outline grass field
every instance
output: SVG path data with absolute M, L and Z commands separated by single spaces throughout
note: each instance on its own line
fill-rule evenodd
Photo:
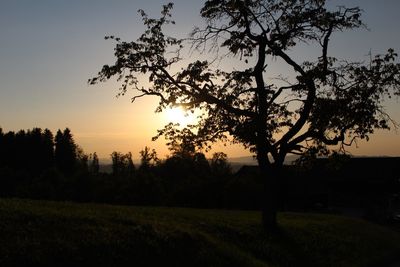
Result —
M 382 266 L 400 254 L 400 234 L 360 220 L 328 215 L 285 213 L 278 215 L 282 231 L 281 235 L 271 235 L 260 228 L 260 213 L 250 211 L 232 211 L 173 208 L 131 207 L 89 204 L 81 204 L 11 199 L 2 199 L 0 203 L 0 266 L 231 266 Z

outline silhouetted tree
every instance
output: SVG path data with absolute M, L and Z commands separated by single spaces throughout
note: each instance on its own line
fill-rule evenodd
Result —
M 76 146 L 76 157 L 77 169 L 84 172 L 88 172 L 89 170 L 89 157 L 88 155 L 84 153 L 83 148 L 78 145 L 74 145 Z
M 55 137 L 55 162 L 56 166 L 60 171 L 64 173 L 71 174 L 74 170 L 77 159 L 77 147 L 74 140 L 70 130 L 67 127 L 64 131 L 58 130 Z
M 32 130 L 27 132 L 25 138 L 26 139 L 22 149 L 25 153 L 26 160 L 27 166 L 30 171 L 35 174 L 39 174 L 43 171 L 44 167 L 43 156 L 43 139 L 42 130 L 39 128 L 33 128 Z
M 56 133 L 54 141 L 55 141 L 55 164 L 57 168 L 61 170 L 62 166 L 64 146 L 63 143 L 64 143 L 62 131 L 59 128 Z
M 5 143 L 4 145 L 4 135 L 3 130 L 0 126 L 0 167 L 3 167 L 4 165 L 3 153 L 4 147 Z
M 54 145 L 53 136 L 50 130 L 46 129 L 44 132 L 39 128 L 34 128 L 31 130 L 20 130 L 15 134 L 12 132 L 7 133 L 7 138 L 2 136 L 2 147 L 0 154 L 2 165 L 6 165 L 11 168 L 18 170 L 26 170 L 33 174 L 37 175 L 44 170 L 53 166 L 54 162 Z
M 169 123 L 162 130 L 158 130 L 156 136 L 151 139 L 154 141 L 161 136 L 165 136 L 167 143 L 168 148 L 172 153 L 172 155 L 177 157 L 184 158 L 192 158 L 196 152 L 196 149 L 200 144 L 197 139 L 195 134 L 191 130 L 187 128 L 182 129 L 176 128 L 177 124 Z
M 34 165 L 31 160 L 33 148 L 31 136 L 29 129 L 26 133 L 25 130 L 20 130 L 15 134 L 13 142 L 11 145 L 13 150 L 12 155 L 13 155 L 10 159 L 9 167 L 12 167 L 15 171 L 16 169 L 23 170 L 31 170 Z M 37 161 L 34 158 L 33 161 Z
M 15 133 L 12 131 L 8 131 L 10 132 L 5 133 L 3 137 L 3 144 L 2 148 L 0 152 L 2 158 L 3 166 L 6 166 L 12 168 L 17 164 L 16 161 L 17 156 L 16 141 Z
M 139 152 L 140 154 L 140 160 L 141 162 L 140 169 L 143 169 L 147 170 L 159 163 L 159 159 L 158 159 L 156 150 L 154 149 L 151 150 L 149 147 L 145 146 L 145 148 Z
M 43 169 L 47 169 L 53 167 L 54 165 L 54 138 L 53 134 L 50 130 L 46 128 L 43 133 L 42 135 L 41 148 L 41 157 L 43 168 Z
M 146 30 L 135 42 L 125 42 L 113 36 L 105 37 L 116 41 L 115 54 L 117 59 L 114 65 L 105 65 L 96 77 L 88 80 L 92 84 L 117 76 L 122 82 L 119 94 L 123 94 L 132 87 L 138 94 L 131 100 L 150 95 L 160 97 L 159 111 L 169 106 L 179 105 L 190 110 L 199 109 L 204 111 L 198 123 L 179 132 L 190 134 L 193 145 L 200 146 L 232 137 L 233 141 L 241 143 L 256 154 L 261 173 L 264 177 L 265 197 L 263 211 L 263 226 L 275 230 L 278 198 L 276 189 L 285 157 L 289 153 L 304 154 L 311 148 L 326 150 L 326 146 L 338 145 L 342 148 L 351 145 L 356 138 L 367 138 L 376 129 L 388 129 L 390 120 L 381 103 L 386 95 L 399 94 L 400 65 L 395 63 L 397 54 L 390 48 L 386 55 L 373 56 L 370 62 L 351 62 L 335 58 L 328 53 L 330 40 L 335 33 L 362 27 L 361 10 L 357 7 L 353 8 L 339 7 L 333 11 L 326 9 L 325 0 L 211 0 L 205 2 L 200 14 L 205 20 L 205 28 L 195 28 L 188 45 L 208 53 L 226 53 L 236 57 L 241 62 L 231 70 L 219 70 L 220 64 L 213 64 L 214 58 L 202 61 L 198 60 L 183 66 L 180 52 L 186 41 L 167 36 L 163 30 L 164 26 L 173 22 L 169 19 L 173 4 L 164 5 L 160 19 L 149 18 L 145 12 L 140 10 Z M 274 62 L 283 62 L 294 74 L 290 77 L 278 77 L 274 80 L 266 80 L 264 73 Z M 298 60 L 296 48 L 305 44 L 312 46 L 318 55 L 305 61 Z M 164 134 L 175 133 L 165 130 Z
M 112 167 L 113 175 L 116 176 L 125 176 L 132 177 L 135 171 L 135 167 L 133 163 L 131 151 L 126 154 L 123 154 L 119 152 L 114 151 L 111 155 L 112 161 Z
M 194 168 L 194 172 L 195 170 L 198 174 L 199 175 L 204 177 L 205 178 L 209 177 L 210 175 L 210 171 L 211 171 L 209 162 L 204 154 L 205 153 L 197 152 L 193 155 Z
M 94 152 L 91 159 L 90 166 L 89 168 L 91 173 L 94 174 L 98 174 L 99 172 L 99 159 L 96 152 Z
M 232 172 L 232 170 L 230 164 L 228 163 L 227 156 L 225 153 L 221 152 L 217 152 L 212 155 L 212 156 L 210 165 L 212 173 L 218 177 L 223 177 L 231 174 Z

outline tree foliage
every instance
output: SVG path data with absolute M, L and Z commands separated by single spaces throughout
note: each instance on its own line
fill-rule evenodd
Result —
M 147 146 L 145 146 L 144 149 L 139 152 L 140 156 L 141 165 L 140 168 L 143 169 L 148 169 L 157 165 L 160 161 L 157 155 L 157 153 L 155 149 L 152 149 L 152 150 Z
M 76 167 L 78 154 L 77 145 L 76 145 L 71 132 L 67 127 L 64 131 L 58 130 L 55 137 L 55 162 L 57 167 L 61 172 L 69 174 L 73 172 L 75 167 Z
M 250 148 L 268 162 L 268 154 L 277 162 L 282 162 L 287 153 L 303 154 L 311 147 L 324 147 L 334 145 L 348 146 L 357 138 L 367 138 L 377 129 L 388 129 L 391 121 L 382 104 L 385 96 L 399 94 L 399 64 L 395 63 L 397 55 L 391 48 L 385 55 L 377 55 L 368 62 L 351 62 L 331 56 L 328 48 L 333 33 L 364 27 L 360 8 L 339 7 L 332 11 L 327 9 L 324 0 L 214 0 L 206 1 L 200 13 L 206 23 L 205 28 L 195 28 L 189 41 L 193 47 L 213 52 L 225 49 L 232 55 L 240 58 L 244 64 L 238 65 L 235 71 L 220 70 L 210 61 L 193 61 L 179 71 L 171 72 L 182 60 L 180 52 L 187 41 L 164 35 L 163 27 L 174 22 L 170 18 L 172 3 L 164 6 L 159 19 L 149 18 L 145 12 L 140 10 L 146 30 L 137 41 L 125 42 L 113 36 L 106 37 L 116 41 L 115 54 L 117 61 L 112 65 L 105 65 L 96 77 L 90 79 L 91 85 L 117 76 L 122 82 L 121 94 L 132 88 L 137 92 L 133 99 L 147 95 L 157 95 L 160 99 L 158 110 L 173 105 L 180 105 L 190 110 L 199 109 L 204 111 L 197 125 L 187 132 L 198 146 L 221 139 L 225 140 L 228 136 Z M 270 58 L 279 58 L 295 71 L 295 77 L 285 84 L 276 85 L 265 78 L 265 73 L 273 62 Z M 290 55 L 289 51 L 303 44 L 317 45 L 319 54 L 314 60 L 298 62 Z M 145 75 L 149 80 L 144 84 L 140 84 L 140 75 Z M 170 124 L 161 134 L 173 134 Z M 255 62 L 251 67 L 248 62 Z
M 400 66 L 397 62 L 397 55 L 393 49 L 389 49 L 386 54 L 371 56 L 370 62 L 354 62 L 331 55 L 329 45 L 334 34 L 363 27 L 360 7 L 338 7 L 333 10 L 328 9 L 325 0 L 210 0 L 205 2 L 200 14 L 206 26 L 194 29 L 189 39 L 178 39 L 165 34 L 164 27 L 174 23 L 171 19 L 172 4 L 164 5 L 159 19 L 149 18 L 143 10 L 139 11 L 146 29 L 136 41 L 127 42 L 113 36 L 105 37 L 116 41 L 115 52 L 116 62 L 112 65 L 105 65 L 96 77 L 89 80 L 90 85 L 106 81 L 115 76 L 122 82 L 119 94 L 124 94 L 130 89 L 136 91 L 132 101 L 144 96 L 158 96 L 160 100 L 157 112 L 169 106 L 181 106 L 189 110 L 201 109 L 202 113 L 196 125 L 180 130 L 169 124 L 158 134 L 167 136 L 173 146 L 177 136 L 187 148 L 187 139 L 192 145 L 203 147 L 218 140 L 226 141 L 230 138 L 242 144 L 256 154 L 262 173 L 277 177 L 287 154 L 330 153 L 330 147 L 338 146 L 343 151 L 357 139 L 368 139 L 375 129 L 388 129 L 392 121 L 384 109 L 383 102 L 385 98 L 400 94 Z M 293 77 L 278 77 L 274 80 L 266 78 L 266 74 L 274 65 L 277 58 L 293 71 Z M 185 66 L 181 51 L 187 46 L 194 48 L 194 52 L 207 52 L 208 60 L 194 60 Z M 304 45 L 314 47 L 316 57 L 301 61 L 291 52 Z M 242 62 L 230 70 L 221 70 L 214 59 L 227 60 L 227 55 L 235 57 Z M 267 203 L 273 203 L 276 198 L 276 178 L 266 179 Z M 275 204 L 265 209 L 273 213 Z M 271 223 L 276 222 L 276 216 L 271 214 Z
M 89 167 L 90 172 L 96 175 L 97 173 L 98 175 L 100 167 L 99 163 L 99 159 L 96 152 L 94 152 L 92 156 L 91 154 L 91 159 Z
M 111 155 L 112 161 L 112 169 L 113 175 L 118 176 L 132 176 L 135 171 L 135 167 L 133 163 L 132 156 L 131 152 L 124 154 L 123 153 L 114 151 Z

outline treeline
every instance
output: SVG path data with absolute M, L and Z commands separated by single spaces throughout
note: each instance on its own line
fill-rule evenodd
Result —
M 17 132 L 10 131 L 5 134 L 0 127 L 0 196 L 13 197 L 20 197 L 52 199 L 76 199 L 81 198 L 75 192 L 75 188 L 80 189 L 80 181 L 89 171 L 88 161 L 90 156 L 84 154 L 82 149 L 75 143 L 71 131 L 67 128 L 62 131 L 58 130 L 55 135 L 48 129 L 34 128 L 31 130 L 21 130 Z M 95 155 L 90 157 L 98 162 L 97 156 Z
M 6 167 L 16 171 L 24 171 L 32 175 L 39 175 L 49 169 L 55 168 L 61 172 L 66 174 L 70 174 L 83 167 L 87 164 L 88 158 L 79 147 L 75 143 L 71 132 L 67 127 L 64 131 L 58 130 L 54 138 L 53 132 L 48 129 L 43 130 L 39 128 L 35 128 L 27 131 L 21 130 L 16 133 L 12 132 L 3 133 L 0 127 L 0 167 Z
M 259 209 L 263 200 L 263 183 L 257 166 L 244 167 L 234 174 L 224 153 L 216 153 L 208 160 L 203 153 L 197 152 L 190 142 L 174 139 L 170 146 L 171 155 L 164 159 L 158 158 L 156 150 L 145 147 L 140 153 L 140 164 L 134 165 L 131 153 L 114 152 L 110 155 L 112 160 L 111 173 L 100 172 L 99 160 L 95 152 L 88 155 L 77 145 L 69 128 L 58 130 L 55 135 L 48 129 L 35 128 L 31 130 L 5 133 L 0 129 L 0 197 L 11 197 L 134 205 L 176 206 L 210 208 Z M 400 185 L 398 180 L 399 158 L 365 158 L 353 159 L 339 156 L 326 159 L 305 159 L 296 165 L 286 166 L 279 182 L 279 205 L 281 210 L 308 210 L 322 212 L 330 211 L 330 207 L 345 206 L 363 210 L 368 218 L 387 218 L 392 208 L 398 205 L 393 193 L 398 194 Z
M 191 147 L 175 145 L 170 156 L 165 159 L 159 159 L 156 151 L 146 147 L 140 152 L 140 164 L 136 167 L 133 162 L 131 153 L 112 152 L 111 156 L 112 162 L 112 173 L 103 173 L 99 171 L 99 160 L 96 153 L 87 155 L 75 142 L 71 132 L 67 127 L 64 131 L 58 130 L 55 136 L 50 130 L 37 128 L 28 131 L 10 132 L 5 133 L 0 129 L 0 196 L 58 200 L 64 200 L 121 204 L 182 206 L 216 208 L 230 207 L 235 203 L 237 187 L 231 168 L 224 153 L 216 153 L 208 160 L 203 153 L 197 152 Z

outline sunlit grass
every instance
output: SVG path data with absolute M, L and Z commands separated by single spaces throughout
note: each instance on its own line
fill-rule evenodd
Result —
M 195 209 L 143 207 L 133 207 L 20 200 L 0 200 L 0 266 L 186 266 L 366 266 L 372 264 L 379 264 L 400 252 L 400 234 L 360 220 L 328 215 L 284 213 L 278 217 L 283 232 L 279 235 L 273 235 L 263 231 L 260 225 L 260 213 L 250 211 L 203 210 Z

